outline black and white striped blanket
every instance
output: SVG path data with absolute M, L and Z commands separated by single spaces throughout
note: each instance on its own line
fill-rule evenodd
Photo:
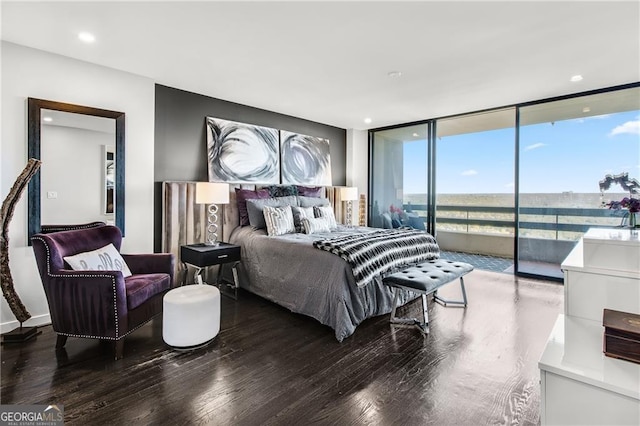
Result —
M 439 258 L 440 250 L 435 238 L 424 231 L 404 229 L 381 229 L 370 233 L 354 234 L 316 241 L 312 244 L 317 248 L 337 255 L 344 259 L 351 266 L 357 287 L 363 287 L 376 276 L 390 271 L 401 265 L 416 263 Z

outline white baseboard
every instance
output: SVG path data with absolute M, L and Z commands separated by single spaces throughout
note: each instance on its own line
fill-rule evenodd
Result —
M 47 325 L 51 324 L 50 314 L 38 315 L 40 316 L 31 317 L 30 319 L 23 323 L 23 326 L 31 327 L 32 326 L 40 326 Z M 19 321 L 15 320 L 13 321 L 7 322 L 0 324 L 0 332 L 5 333 L 10 331 L 20 326 Z

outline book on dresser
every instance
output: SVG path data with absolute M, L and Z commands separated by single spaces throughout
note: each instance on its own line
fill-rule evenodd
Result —
M 640 315 L 609 309 L 603 309 L 603 325 L 605 329 L 603 343 L 603 350 L 605 355 L 611 357 L 625 360 L 640 364 Z

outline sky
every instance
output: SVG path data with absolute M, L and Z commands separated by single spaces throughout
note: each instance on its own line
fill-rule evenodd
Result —
M 520 129 L 520 193 L 558 193 L 571 191 L 575 193 L 599 193 L 598 183 L 608 174 L 629 173 L 629 177 L 640 180 L 640 111 L 627 112 L 524 126 Z M 515 129 L 512 128 L 443 137 L 437 140 L 436 151 L 437 161 L 436 168 L 437 190 L 438 194 L 473 193 L 514 193 L 514 181 L 515 153 L 514 149 Z M 424 140 L 404 143 L 404 194 L 426 193 L 426 144 Z M 624 192 L 618 185 L 610 191 Z

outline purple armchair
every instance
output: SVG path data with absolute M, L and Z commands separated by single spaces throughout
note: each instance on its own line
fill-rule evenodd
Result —
M 68 336 L 115 341 L 115 359 L 123 358 L 124 337 L 162 312 L 163 296 L 171 287 L 173 281 L 174 255 L 165 253 L 151 254 L 121 255 L 133 274 L 125 279 L 122 272 L 105 270 L 81 271 L 72 270 L 62 257 L 95 250 L 112 243 L 119 252 L 123 238 L 118 227 L 108 225 L 91 228 L 35 235 L 31 238 L 39 271 L 49 306 L 53 329 L 58 335 L 56 349 L 63 349 Z

